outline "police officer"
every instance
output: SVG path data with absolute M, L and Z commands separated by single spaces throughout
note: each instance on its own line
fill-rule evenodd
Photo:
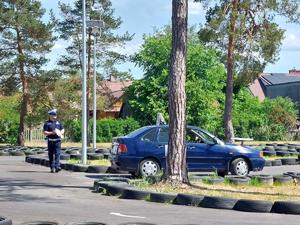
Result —
M 48 112 L 49 118 L 49 120 L 45 122 L 43 129 L 44 133 L 47 137 L 48 141 L 48 148 L 49 164 L 51 171 L 51 173 L 57 172 L 57 173 L 61 170 L 60 166 L 60 162 L 61 142 L 62 137 L 64 133 L 64 129 L 62 124 L 57 120 L 57 111 L 58 110 L 54 109 Z

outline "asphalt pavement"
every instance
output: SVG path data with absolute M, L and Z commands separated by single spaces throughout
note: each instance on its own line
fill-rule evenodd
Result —
M 0 157 L 0 215 L 8 217 L 12 219 L 14 224 L 19 224 L 29 221 L 54 221 L 64 224 L 71 222 L 93 221 L 105 223 L 109 225 L 115 225 L 126 222 L 145 222 L 160 225 L 198 224 L 201 225 L 251 225 L 255 224 L 264 225 L 298 225 L 300 220 L 300 216 L 292 215 L 286 215 L 267 213 L 252 213 L 240 212 L 232 210 L 222 210 L 164 204 L 135 200 L 126 200 L 107 196 L 92 192 L 91 188 L 95 179 L 99 176 L 95 174 L 79 173 L 63 171 L 57 174 L 50 173 L 48 168 L 23 162 L 25 157 Z M 264 172 L 280 173 L 280 171 L 291 171 L 300 172 L 300 166 L 285 166 L 283 167 L 274 167 L 266 168 Z

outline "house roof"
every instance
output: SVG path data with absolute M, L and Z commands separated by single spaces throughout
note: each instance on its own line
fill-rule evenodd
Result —
M 260 79 L 265 86 L 275 85 L 289 83 L 300 82 L 300 76 L 298 76 L 282 73 L 263 73 L 260 77 Z
M 132 81 L 112 81 L 104 80 L 106 81 L 103 81 L 99 84 L 98 88 L 97 88 L 99 92 L 106 95 L 108 94 L 117 99 L 121 97 L 124 93 L 124 89 L 131 85 L 132 83 Z

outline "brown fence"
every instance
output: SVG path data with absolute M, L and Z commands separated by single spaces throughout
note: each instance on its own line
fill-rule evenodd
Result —
M 25 142 L 43 142 L 45 139 L 45 135 L 43 133 L 43 129 L 41 128 L 34 128 L 30 129 L 28 128 L 26 129 L 25 130 Z

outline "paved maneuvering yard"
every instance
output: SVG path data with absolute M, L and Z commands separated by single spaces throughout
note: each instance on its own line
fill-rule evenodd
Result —
M 232 225 L 263 224 L 267 225 L 272 224 L 299 224 L 300 216 L 290 215 L 272 214 L 248 213 L 229 210 L 219 210 L 193 207 L 170 205 L 132 200 L 124 200 L 92 193 L 90 189 L 93 185 L 93 181 L 97 178 L 97 175 L 82 173 L 73 173 L 66 171 L 62 171 L 58 174 L 50 174 L 48 168 L 29 164 L 24 162 L 24 157 L 0 157 L 0 215 L 9 217 L 13 220 L 13 224 L 20 224 L 21 222 L 43 220 L 56 221 L 62 224 L 69 222 L 92 221 L 96 221 L 114 225 L 125 222 L 146 222 L 161 225 L 184 224 L 198 224 L 205 225 L 228 224 Z M 299 171 L 298 166 L 291 167 L 282 167 L 281 170 L 294 171 Z

